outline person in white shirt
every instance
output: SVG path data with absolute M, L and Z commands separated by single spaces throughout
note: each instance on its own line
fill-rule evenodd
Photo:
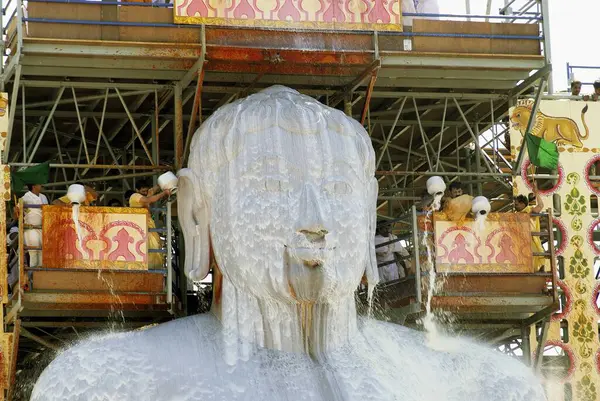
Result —
M 408 257 L 409 255 L 408 251 L 398 242 L 379 247 L 378 245 L 397 239 L 397 237 L 391 233 L 389 225 L 379 225 L 375 236 L 376 256 L 378 265 L 389 262 L 393 262 L 380 267 L 379 268 L 379 274 L 381 282 L 385 282 L 404 278 L 406 274 L 403 267 L 397 265 L 396 260 L 395 253 L 397 253 L 404 257 Z
M 24 231 L 24 242 L 26 246 L 41 248 L 42 244 L 42 232 L 41 227 L 42 223 L 42 208 L 25 208 L 24 213 L 24 225 L 39 226 L 40 228 L 26 228 Z M 29 191 L 21 198 L 24 205 L 48 205 L 48 200 L 45 195 L 41 193 L 42 185 L 38 184 L 27 184 Z M 29 258 L 29 267 L 39 267 L 42 263 L 42 252 L 38 250 L 28 250 Z

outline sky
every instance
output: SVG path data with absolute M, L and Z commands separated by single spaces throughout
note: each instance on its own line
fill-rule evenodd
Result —
M 596 51 L 590 45 L 594 44 L 597 33 L 597 22 L 595 18 L 600 10 L 600 0 L 548 0 L 550 11 L 551 46 L 553 70 L 553 76 L 555 92 L 567 90 L 568 86 L 566 65 L 568 61 L 571 65 L 598 66 L 599 68 L 585 71 L 581 70 L 575 70 L 575 78 L 582 81 L 592 82 L 600 78 L 600 52 Z M 464 14 L 466 10 L 465 4 L 466 0 L 438 0 L 441 13 Z M 487 0 L 471 0 L 471 14 L 485 14 Z M 504 4 L 504 0 L 493 0 L 491 13 L 497 15 L 499 10 Z M 523 4 L 525 0 L 516 0 L 515 5 Z M 586 87 L 583 92 L 591 92 L 591 87 Z

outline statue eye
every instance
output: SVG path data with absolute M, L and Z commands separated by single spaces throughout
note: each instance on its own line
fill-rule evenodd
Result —
M 326 183 L 324 186 L 325 191 L 326 191 L 331 194 L 344 195 L 350 194 L 352 190 L 351 186 L 347 183 L 342 181 L 333 181 Z
M 286 191 L 289 189 L 289 185 L 286 181 L 274 178 L 265 178 L 263 182 L 264 184 L 264 189 L 268 192 L 281 192 Z
M 517 118 L 520 118 L 521 116 L 520 112 L 518 115 L 517 113 Z

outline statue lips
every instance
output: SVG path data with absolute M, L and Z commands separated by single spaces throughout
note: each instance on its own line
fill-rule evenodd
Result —
M 296 260 L 302 262 L 304 266 L 312 268 L 319 268 L 323 266 L 324 262 L 330 259 L 330 254 L 336 248 L 318 247 L 304 247 L 300 246 L 296 247 L 290 247 L 286 245 L 285 248 L 291 260 Z
M 334 248 L 323 247 L 324 243 L 308 245 L 303 241 L 299 241 L 295 247 L 284 245 L 284 257 L 289 291 L 293 299 L 300 302 L 315 302 L 322 296 L 322 292 L 326 281 L 326 277 L 331 276 L 333 272 L 327 270 L 332 268 L 325 262 L 333 259 L 331 255 Z

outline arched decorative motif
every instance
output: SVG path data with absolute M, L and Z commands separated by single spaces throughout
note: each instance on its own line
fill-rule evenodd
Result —
M 571 292 L 569 288 L 562 280 L 558 280 L 557 283 L 558 286 L 561 290 L 565 297 L 565 301 L 562 306 L 562 310 L 552 315 L 551 320 L 554 321 L 559 321 L 563 319 L 568 316 L 571 311 L 572 307 L 572 297 Z
M 569 364 L 563 375 L 554 375 L 548 379 L 555 381 L 561 382 L 565 382 L 569 380 L 573 375 L 575 371 L 576 367 L 576 356 L 571 346 L 560 341 L 550 340 L 545 343 L 544 348 L 544 353 L 553 348 L 559 350 L 563 353 Z M 536 352 L 533 353 L 534 359 L 537 358 Z M 544 365 L 544 360 L 542 360 L 542 370 Z
M 559 162 L 558 169 L 558 179 L 556 183 L 552 188 L 545 190 L 541 190 L 538 192 L 542 195 L 549 195 L 553 194 L 558 191 L 561 187 L 564 181 L 565 173 L 563 167 Z M 531 165 L 529 158 L 523 161 L 521 169 L 521 177 L 525 186 L 529 191 L 533 191 L 533 186 L 528 176 L 528 170 Z
M 584 178 L 587 185 L 590 191 L 599 196 L 600 196 L 600 183 L 595 184 L 591 181 L 590 176 L 590 170 L 593 165 L 600 162 L 600 155 L 595 155 L 589 159 L 585 166 L 584 171 Z M 600 175 L 600 171 L 596 171 L 596 175 Z
M 589 246 L 596 255 L 600 255 L 600 245 L 596 245 L 593 238 L 593 234 L 597 226 L 600 225 L 600 218 L 596 218 L 588 227 L 587 232 L 587 242 Z
M 568 243 L 567 232 L 567 230 L 564 224 L 559 218 L 554 218 L 553 216 L 552 220 L 554 227 L 555 227 L 560 231 L 561 235 L 560 240 L 555 248 L 555 252 L 558 256 L 562 255 L 565 250 Z

